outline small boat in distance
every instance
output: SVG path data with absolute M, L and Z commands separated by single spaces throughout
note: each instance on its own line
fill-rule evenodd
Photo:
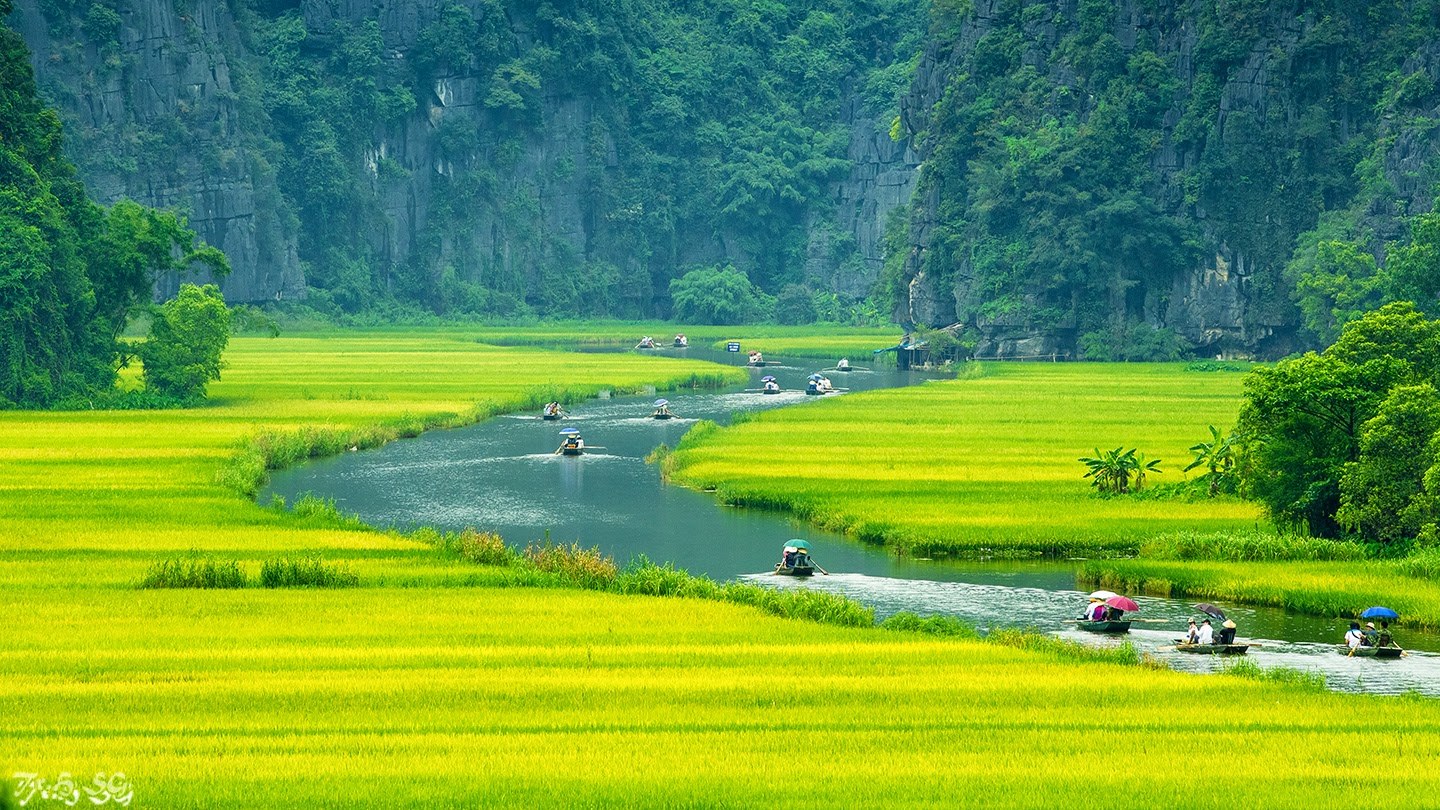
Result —
M 1129 632 L 1132 622 L 1128 620 L 1098 621 L 1083 620 L 1077 620 L 1078 628 L 1087 632 L 1104 633 L 1125 633 Z
M 544 406 L 542 410 L 542 419 L 549 421 L 561 419 L 565 417 L 565 412 L 558 402 L 552 401 Z
M 684 348 L 688 347 L 688 338 L 683 334 L 677 334 L 673 341 L 673 347 L 678 348 Z
M 808 542 L 800 539 L 792 539 L 786 543 L 782 551 L 782 561 L 776 564 L 774 574 L 779 575 L 801 577 L 811 577 L 817 570 L 824 575 L 829 573 L 814 563 L 809 554 L 810 549 Z
M 584 441 L 577 428 L 566 428 L 559 431 L 562 438 L 562 445 L 554 452 L 558 455 L 575 456 L 583 455 L 585 449 Z
M 1251 645 L 1242 643 L 1231 643 L 1227 644 L 1219 643 L 1208 644 L 1190 643 L 1183 639 L 1177 639 L 1174 644 L 1176 651 L 1197 654 L 1220 655 L 1224 656 L 1245 655 Z
M 676 418 L 676 415 L 668 409 L 668 400 L 664 399 L 657 399 L 654 404 L 655 410 L 652 415 L 652 419 L 665 420 Z
M 1363 646 L 1352 649 L 1345 645 L 1340 645 L 1338 652 L 1348 657 L 1386 659 L 1397 659 L 1402 657 L 1405 652 L 1402 648 L 1394 646 L 1377 647 L 1371 646 Z
M 635 349 L 656 349 L 656 344 L 653 338 L 649 336 L 644 336 L 636 346 Z
M 747 365 L 754 367 L 764 367 L 766 363 L 761 352 L 751 350 L 748 355 Z
M 762 386 L 761 392 L 768 395 L 779 394 L 781 389 L 776 379 L 773 375 L 767 375 L 761 378 Z
M 836 365 L 835 370 L 841 372 L 849 372 L 851 368 L 848 358 L 841 358 Z
M 1133 621 L 1122 618 L 1125 612 L 1138 612 L 1139 608 L 1138 604 L 1129 598 L 1107 591 L 1096 591 L 1090 595 L 1090 606 L 1086 608 L 1084 615 L 1076 620 L 1078 628 L 1083 631 L 1099 633 L 1128 633 Z

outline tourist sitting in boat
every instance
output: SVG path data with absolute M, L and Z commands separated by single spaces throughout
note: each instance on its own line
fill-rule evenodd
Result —
M 675 415 L 669 409 L 668 404 L 665 400 L 661 400 L 656 403 L 657 407 L 652 415 L 653 418 L 673 418 Z
M 838 370 L 846 371 L 850 369 L 850 364 L 847 358 L 843 358 L 838 361 L 837 366 L 836 366 Z
M 1379 635 L 1373 622 L 1367 622 L 1364 631 L 1362 631 L 1362 646 L 1379 646 Z
M 1345 643 L 1349 649 L 1353 650 L 1358 648 L 1364 644 L 1364 636 L 1361 631 L 1359 622 L 1352 621 L 1349 628 L 1344 637 Z
M 544 406 L 543 411 L 543 416 L 552 419 L 557 418 L 563 415 L 562 409 L 559 403 L 555 401 L 551 401 Z
M 1214 644 L 1213 629 L 1209 618 L 1203 620 L 1198 632 L 1196 643 L 1201 644 Z
M 1103 619 L 1105 621 L 1122 621 L 1124 611 L 1120 609 L 1110 606 L 1104 606 Z
M 683 334 L 677 334 L 674 339 L 673 344 L 676 347 L 688 347 L 688 338 Z
M 572 428 L 567 430 L 568 432 L 562 431 L 563 437 L 561 446 L 556 451 L 557 454 L 571 455 L 579 455 L 583 453 L 585 447 L 583 438 L 580 436 L 579 432 Z
M 1198 643 L 1199 637 L 1199 632 L 1196 622 L 1193 618 L 1188 621 L 1187 637 L 1185 638 L 1186 643 L 1194 644 Z
M 764 359 L 762 353 L 758 351 L 750 351 L 748 354 L 748 363 L 752 365 L 764 365 Z
M 1089 613 L 1090 620 L 1096 622 L 1103 621 L 1107 613 L 1108 609 L 1101 600 L 1094 600 Z
M 653 349 L 656 345 L 654 340 L 651 336 L 642 337 L 636 348 L 643 349 Z
M 1382 620 L 1380 626 L 1377 641 L 1377 647 L 1385 647 L 1398 646 L 1394 641 L 1387 620 Z
M 1226 645 L 1233 644 L 1236 633 L 1236 625 L 1233 620 L 1227 619 L 1224 623 L 1215 643 Z
M 764 382 L 762 389 L 764 393 L 771 394 L 779 393 L 781 389 L 777 382 L 772 379 Z

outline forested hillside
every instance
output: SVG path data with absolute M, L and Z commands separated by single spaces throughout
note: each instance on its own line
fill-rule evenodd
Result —
M 1440 0 L 545 0 L 349 0 L 19 0 L 9 20 L 32 46 L 42 89 L 65 114 L 79 171 L 107 202 L 125 197 L 180 209 L 236 266 L 225 287 L 231 301 L 301 298 L 325 313 L 419 311 L 450 315 L 828 319 L 885 318 L 920 327 L 948 327 L 981 357 L 1048 354 L 1128 360 L 1228 353 L 1274 356 L 1327 341 L 1358 312 L 1398 297 L 1434 307 L 1440 220 L 1428 221 L 1440 176 Z
M 1305 324 L 1295 304 L 1320 242 L 1342 239 L 1383 262 L 1390 242 L 1408 243 L 1407 218 L 1430 211 L 1437 191 L 1437 58 L 1440 54 L 1440 5 L 1432 0 L 1192 0 L 1050 0 L 937 0 L 933 27 L 900 127 L 926 161 L 914 207 L 893 224 L 885 290 L 900 319 L 933 324 L 961 322 L 981 355 L 1072 352 L 1095 358 L 1158 357 L 1189 351 L 1281 354 L 1335 336 L 1319 316 L 1335 300 L 1312 300 Z
M 870 162 L 898 160 L 904 147 L 875 136 L 874 121 L 890 121 L 927 27 L 922 0 L 807 0 L 803 2 L 427 0 L 399 4 L 197 0 L 176 4 L 148 0 L 23 0 L 15 22 L 33 45 L 44 85 L 71 117 L 77 136 L 76 160 L 105 194 L 189 207 L 197 230 L 229 253 L 236 268 L 226 292 L 233 301 L 309 294 L 317 308 L 356 311 L 389 299 L 441 313 L 646 316 L 669 313 L 669 281 L 694 268 L 736 266 L 769 295 L 805 283 L 834 311 L 865 297 L 878 273 L 878 253 L 867 266 L 858 252 L 853 219 L 868 216 L 868 243 L 876 246 L 884 211 L 840 214 L 831 197 L 852 172 L 851 151 L 884 151 Z

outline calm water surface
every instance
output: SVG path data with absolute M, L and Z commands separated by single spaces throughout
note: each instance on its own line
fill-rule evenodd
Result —
M 337 507 L 374 525 L 405 528 L 429 525 L 450 530 L 473 526 L 498 532 L 514 545 L 543 538 L 600 547 L 622 564 L 638 554 L 716 579 L 742 579 L 780 587 L 812 587 L 843 593 L 874 607 L 881 616 L 903 610 L 960 617 L 985 629 L 1003 626 L 1031 627 L 1090 644 L 1119 643 L 1120 639 L 1079 632 L 1070 621 L 1086 600 L 1075 588 L 1074 563 L 944 563 L 904 559 L 771 513 L 725 507 L 708 494 L 664 484 L 643 458 L 661 443 L 673 446 L 699 418 L 727 423 L 733 414 L 785 406 L 808 407 L 852 391 L 923 384 L 939 375 L 868 366 L 851 357 L 855 370 L 844 374 L 823 361 L 773 358 L 766 367 L 750 369 L 749 384 L 731 389 L 669 392 L 643 397 L 603 397 L 575 406 L 563 422 L 543 421 L 535 414 L 512 414 L 465 428 L 433 432 L 374 450 L 326 459 L 277 474 L 262 499 L 275 492 L 291 500 L 307 492 L 336 500 Z M 1440 637 L 1400 630 L 1400 643 L 1416 652 L 1398 661 L 1351 660 L 1334 651 L 1346 624 L 1277 610 L 1226 606 L 1244 640 L 1257 640 L 1248 657 L 1260 666 L 1285 666 L 1324 673 L 1333 689 L 1394 693 L 1412 689 L 1440 697 L 1440 655 Z M 1166 650 L 1194 613 L 1187 601 L 1139 597 L 1142 618 L 1161 621 L 1134 624 L 1128 640 L 1178 669 L 1207 672 L 1227 665 L 1224 660 Z M 799 581 L 769 574 L 784 541 L 795 536 L 809 540 L 816 560 L 833 574 Z M 592 450 L 582 457 L 555 456 L 560 428 L 578 428 Z M 823 371 L 841 391 L 824 397 L 803 394 L 806 377 Z M 690 348 L 683 355 L 742 366 L 744 356 Z M 677 419 L 650 418 L 657 396 L 667 398 Z M 759 393 L 762 376 L 774 375 L 785 391 L 775 396 Z

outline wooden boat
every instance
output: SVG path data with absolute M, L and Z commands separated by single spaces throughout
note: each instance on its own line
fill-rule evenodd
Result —
M 580 447 L 562 447 L 560 453 L 565 456 L 579 456 L 584 454 L 584 446 Z
M 1132 622 L 1128 620 L 1112 621 L 1094 621 L 1079 619 L 1077 623 L 1079 629 L 1090 632 L 1103 633 L 1124 633 L 1129 632 Z
M 808 577 L 813 576 L 815 570 L 813 566 L 808 565 L 798 566 L 786 566 L 782 564 L 776 564 L 774 573 L 780 575 L 802 577 Z
M 1386 659 L 1399 659 L 1404 653 L 1404 649 L 1394 646 L 1379 647 L 1363 646 L 1351 650 L 1346 646 L 1342 645 L 1339 649 L 1340 654 L 1350 657 Z
M 1218 643 L 1206 644 L 1191 643 L 1181 640 L 1176 640 L 1175 645 L 1176 651 L 1204 655 L 1222 655 L 1226 656 L 1239 655 L 1245 655 L 1251 645 L 1239 643 L 1222 644 Z
M 558 420 L 564 417 L 562 413 L 557 413 L 555 414 L 542 414 L 542 419 L 547 421 L 551 421 Z
M 670 419 L 675 418 L 674 414 L 667 412 L 657 412 L 652 415 L 652 418 L 659 420 L 666 420 Z

